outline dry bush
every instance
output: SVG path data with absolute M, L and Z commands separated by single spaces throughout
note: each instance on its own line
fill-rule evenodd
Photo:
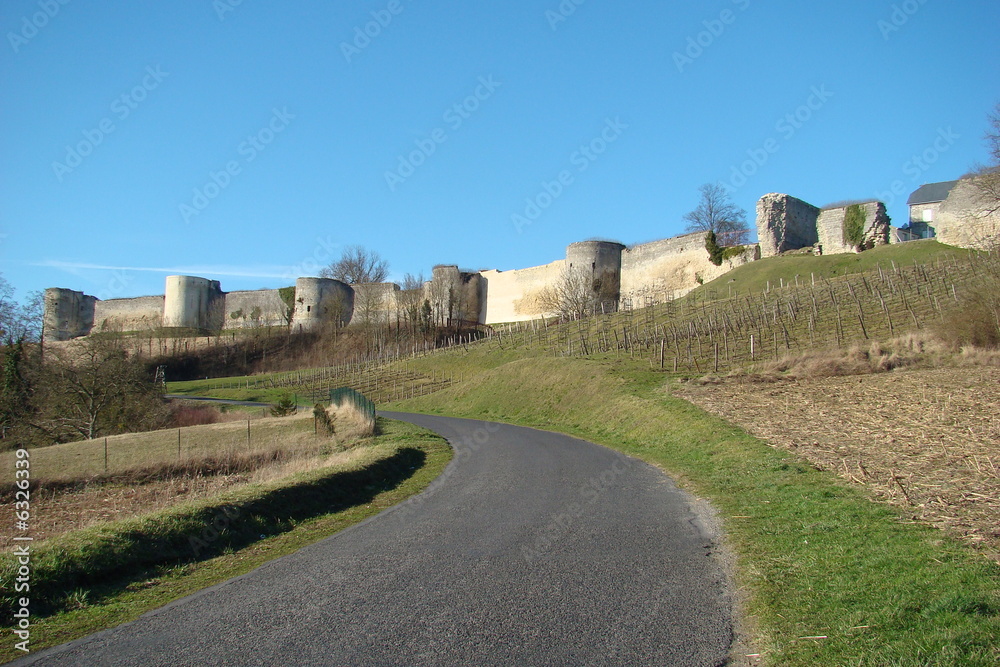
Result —
M 170 417 L 170 425 L 176 428 L 200 425 L 214 424 L 220 422 L 222 414 L 215 406 L 183 404 L 175 404 L 171 406 Z
M 945 312 L 935 331 L 938 336 L 956 350 L 969 346 L 977 348 L 1000 349 L 1000 250 L 993 251 L 973 257 L 973 265 L 976 270 L 977 278 L 964 288 L 951 308 Z
M 245 421 L 251 414 L 244 412 L 230 412 L 224 411 L 213 405 L 201 405 L 178 401 L 172 401 L 170 405 L 170 414 L 167 428 L 177 428 L 241 421 Z
M 376 432 L 376 420 L 348 401 L 340 405 L 331 405 L 327 410 L 330 421 L 333 425 L 337 439 L 341 444 L 348 445 L 362 439 L 374 436 Z
M 988 349 L 968 347 L 963 347 L 957 357 L 960 366 L 989 366 L 1000 367 L 1000 350 L 996 349 Z
M 955 306 L 947 311 L 936 328 L 937 335 L 956 349 L 970 346 L 975 348 L 1000 349 L 1000 294 L 996 293 L 1000 285 L 995 283 L 991 286 L 984 285 L 979 289 L 968 289 Z

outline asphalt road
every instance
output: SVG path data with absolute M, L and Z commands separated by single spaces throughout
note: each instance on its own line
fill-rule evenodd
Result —
M 443 475 L 422 494 L 363 523 L 242 576 L 176 602 L 128 624 L 39 654 L 15 664 L 74 665 L 539 665 L 724 665 L 732 639 L 731 604 L 711 533 L 669 479 L 651 466 L 596 445 L 560 435 L 511 426 L 447 418 L 387 413 L 442 433 L 456 449 L 456 456 Z

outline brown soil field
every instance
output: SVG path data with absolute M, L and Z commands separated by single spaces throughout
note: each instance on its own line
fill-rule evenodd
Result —
M 863 485 L 875 499 L 900 506 L 913 521 L 929 522 L 967 543 L 991 559 L 1000 561 L 1000 368 L 968 367 L 886 372 L 875 374 L 807 379 L 776 379 L 730 378 L 715 384 L 673 384 L 672 393 L 724 418 L 778 448 L 795 452 L 819 469 L 831 471 L 854 484 Z

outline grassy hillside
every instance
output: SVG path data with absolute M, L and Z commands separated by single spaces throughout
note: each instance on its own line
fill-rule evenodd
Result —
M 749 592 L 744 617 L 755 621 L 747 628 L 767 663 L 778 665 L 985 665 L 1000 664 L 1000 572 L 995 564 L 975 555 L 932 528 L 908 520 L 896 509 L 871 502 L 866 494 L 792 454 L 782 452 L 669 393 L 672 378 L 774 369 L 783 358 L 822 348 L 875 350 L 873 342 L 937 327 L 962 307 L 964 297 L 979 289 L 986 258 L 928 241 L 887 247 L 857 255 L 777 257 L 748 265 L 673 302 L 557 325 L 541 321 L 495 326 L 491 336 L 477 343 L 390 364 L 327 371 L 321 382 L 340 383 L 373 393 L 382 407 L 507 421 L 566 432 L 614 447 L 659 465 L 693 493 L 708 498 L 719 511 L 731 546 L 739 556 L 739 585 Z M 191 392 L 206 390 L 204 384 L 189 386 Z
M 783 283 L 795 284 L 796 276 L 801 284 L 815 279 L 830 279 L 851 274 L 874 271 L 880 265 L 886 270 L 891 270 L 893 265 L 905 267 L 916 264 L 932 264 L 966 256 L 968 251 L 942 244 L 932 239 L 928 239 L 878 247 L 861 253 L 850 253 L 815 256 L 808 254 L 792 254 L 769 258 L 744 265 L 696 289 L 699 299 L 713 293 L 716 297 L 728 297 L 731 291 L 743 294 L 759 293 L 769 288 L 777 288 Z
M 391 408 L 506 421 L 569 433 L 611 446 L 662 467 L 692 493 L 709 499 L 720 514 L 730 546 L 739 554 L 739 585 L 750 592 L 744 613 L 756 621 L 754 646 L 774 665 L 995 665 L 1000 657 L 1000 567 L 946 540 L 935 529 L 905 521 L 894 509 L 870 502 L 864 493 L 792 456 L 779 451 L 670 394 L 662 374 L 638 369 L 634 362 L 538 358 L 506 364 L 435 395 L 394 404 Z

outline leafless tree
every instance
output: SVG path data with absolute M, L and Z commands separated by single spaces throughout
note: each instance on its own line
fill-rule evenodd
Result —
M 970 176 L 973 184 L 978 194 L 979 204 L 982 215 L 991 215 L 1000 212 L 1000 102 L 988 116 L 989 128 L 984 137 L 986 141 L 990 160 L 990 164 L 977 166 Z
M 29 293 L 27 302 L 22 305 L 15 300 L 15 290 L 0 274 L 0 344 L 10 341 L 22 340 L 31 342 L 39 340 L 41 333 L 44 297 L 41 291 Z
M 547 313 L 556 313 L 562 320 L 570 320 L 579 318 L 593 313 L 598 300 L 598 296 L 594 289 L 593 280 L 585 269 L 565 267 L 556 282 L 542 290 L 538 298 L 540 307 Z
M 701 199 L 697 208 L 683 216 L 688 224 L 686 230 L 690 232 L 715 232 L 718 242 L 722 246 L 732 246 L 743 245 L 748 242 L 750 232 L 746 219 L 746 211 L 730 201 L 728 193 L 722 185 L 709 183 L 700 187 Z
M 353 245 L 345 248 L 340 258 L 321 270 L 320 277 L 336 279 L 351 285 L 369 283 L 380 283 L 386 280 L 389 270 L 389 265 L 378 253 L 358 245 Z
M 424 289 L 425 280 L 423 274 L 414 275 L 407 272 L 404 277 L 401 289 L 397 294 L 397 308 L 401 316 L 412 332 L 416 332 L 419 324 L 421 307 L 425 298 Z
M 138 360 L 127 353 L 121 338 L 113 335 L 87 338 L 55 355 L 49 355 L 35 382 L 38 411 L 32 427 L 44 433 L 49 442 L 60 442 L 146 428 L 161 418 L 163 409 L 158 393 Z

